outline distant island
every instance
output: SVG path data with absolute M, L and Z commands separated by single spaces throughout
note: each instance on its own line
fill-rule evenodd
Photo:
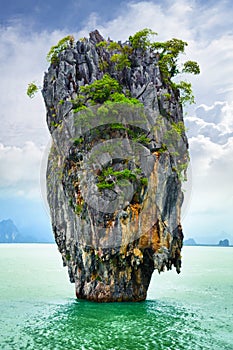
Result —
M 190 238 L 186 240 L 182 243 L 186 246 L 193 246 L 197 245 L 197 244 L 193 238 Z
M 227 247 L 230 246 L 229 241 L 228 239 L 223 239 L 225 240 L 220 240 L 218 245 L 223 247 Z
M 47 241 L 41 237 L 37 237 L 32 235 L 26 234 L 21 233 L 15 224 L 12 219 L 8 219 L 0 221 L 0 243 L 49 243 L 48 239 Z
M 183 242 L 184 246 L 210 246 L 225 247 L 229 247 L 231 246 L 229 240 L 227 239 L 220 240 L 218 244 L 202 244 L 196 243 L 196 242 L 193 238 L 189 238 Z

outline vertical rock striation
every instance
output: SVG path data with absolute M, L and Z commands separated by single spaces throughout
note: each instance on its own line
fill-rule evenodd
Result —
M 188 153 L 188 145 L 185 133 L 181 126 L 183 122 L 182 108 L 179 102 L 179 92 L 163 80 L 158 65 L 158 54 L 148 49 L 133 49 L 129 43 L 118 43 L 121 48 L 130 47 L 128 58 L 130 63 L 120 68 L 120 62 L 111 58 L 119 49 L 109 50 L 101 43 L 105 41 L 98 32 L 93 31 L 89 38 L 76 42 L 71 41 L 51 64 L 44 78 L 43 94 L 47 111 L 47 122 L 53 141 L 48 160 L 47 177 L 47 196 L 50 209 L 54 236 L 65 265 L 68 266 L 70 281 L 75 283 L 76 294 L 78 298 L 102 302 L 109 301 L 139 301 L 145 299 L 152 274 L 155 269 L 160 272 L 173 266 L 180 272 L 183 235 L 180 220 L 180 213 L 183 197 L 181 186 L 182 173 L 186 168 Z M 82 88 L 104 78 L 115 78 L 123 94 L 139 100 L 141 104 L 119 102 L 101 103 L 101 97 L 92 107 L 89 99 L 82 92 Z M 106 93 L 103 86 L 100 92 Z

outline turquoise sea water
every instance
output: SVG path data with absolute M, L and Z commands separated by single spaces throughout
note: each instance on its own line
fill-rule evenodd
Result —
M 148 300 L 140 303 L 120 303 L 98 304 L 76 300 L 74 294 L 74 285 L 69 283 L 66 269 L 62 267 L 61 259 L 55 245 L 45 244 L 22 244 L 16 245 L 0 244 L 0 349 L 64 350 L 75 349 L 92 350 L 96 349 L 111 350 L 126 349 L 139 350 L 143 349 L 168 350 L 203 350 L 207 349 L 216 350 L 233 350 L 233 248 L 203 247 L 183 247 L 183 265 L 182 272 L 179 276 L 173 270 L 159 275 L 155 272 L 153 276 L 148 294 Z

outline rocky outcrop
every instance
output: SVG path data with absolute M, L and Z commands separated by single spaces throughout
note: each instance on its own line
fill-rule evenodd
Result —
M 181 186 L 181 179 L 186 168 L 188 143 L 182 126 L 183 122 L 182 108 L 179 102 L 179 92 L 163 80 L 158 65 L 158 55 L 151 50 L 132 48 L 129 43 L 118 43 L 118 48 L 111 50 L 100 44 L 105 41 L 96 30 L 91 33 L 89 39 L 83 39 L 75 43 L 71 40 L 67 47 L 60 52 L 49 68 L 44 78 L 43 94 L 47 111 L 47 121 L 53 142 L 48 160 L 47 177 L 47 196 L 50 209 L 54 236 L 65 265 L 68 266 L 70 281 L 75 283 L 76 294 L 78 298 L 96 301 L 137 301 L 145 299 L 152 274 L 155 269 L 160 272 L 173 266 L 180 272 L 183 234 L 180 222 L 180 214 L 183 197 Z M 104 102 L 107 92 L 104 84 L 98 91 L 92 83 L 102 79 L 115 79 L 121 90 L 116 85 L 107 98 L 109 103 Z M 111 57 L 118 52 L 120 48 L 129 48 L 126 62 L 122 66 L 118 56 Z M 128 96 L 128 102 L 111 99 L 111 94 L 117 92 Z M 85 86 L 93 86 L 88 96 Z M 135 104 L 133 98 L 137 99 L 142 104 Z M 97 91 L 99 98 L 94 95 Z

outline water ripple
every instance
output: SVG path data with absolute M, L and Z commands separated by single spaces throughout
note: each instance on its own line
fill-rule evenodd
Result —
M 201 315 L 197 310 L 190 310 L 183 306 L 159 301 L 149 301 L 138 303 L 121 303 L 97 304 L 89 302 L 72 301 L 62 305 L 51 304 L 41 307 L 33 318 L 29 317 L 25 325 L 18 336 L 10 337 L 6 340 L 2 349 L 7 350 L 25 349 L 32 350 L 80 350 L 95 350 L 99 349 L 104 350 L 179 350 L 210 350 L 229 350 L 231 349 L 225 341 L 213 335 L 210 328 Z

